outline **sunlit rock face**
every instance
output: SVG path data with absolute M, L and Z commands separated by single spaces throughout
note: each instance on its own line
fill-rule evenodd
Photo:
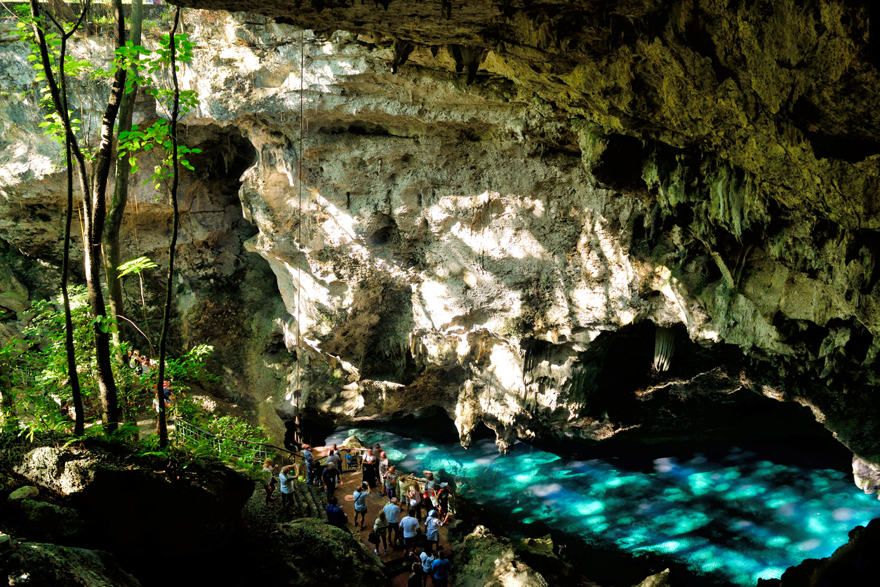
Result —
M 747 168 L 732 149 L 744 147 L 737 134 L 716 139 L 730 148 L 693 147 L 694 120 L 681 119 L 676 140 L 669 133 L 671 110 L 648 126 L 630 110 L 648 106 L 642 94 L 632 95 L 629 116 L 602 117 L 595 96 L 556 93 L 555 104 L 535 83 L 550 79 L 518 76 L 498 63 L 529 63 L 546 76 L 545 66 L 505 45 L 487 53 L 474 84 L 455 72 L 454 48 L 423 47 L 416 40 L 408 62 L 392 75 L 390 66 L 402 49 L 390 42 L 397 16 L 389 13 L 387 29 L 375 16 L 358 27 L 343 8 L 325 15 L 324 29 L 350 25 L 353 31 L 319 35 L 273 19 L 205 13 L 194 35 L 215 40 L 202 48 L 188 77 L 204 97 L 200 116 L 242 128 L 258 153 L 256 165 L 246 172 L 240 195 L 246 215 L 260 230 L 248 245 L 270 262 L 285 304 L 284 335 L 290 349 L 303 340 L 302 371 L 291 368 L 285 397 L 265 398 L 284 415 L 301 387 L 303 403 L 345 417 L 389 415 L 429 404 L 443 405 L 455 420 L 464 443 L 479 422 L 495 430 L 502 449 L 515 437 L 562 433 L 588 439 L 604 439 L 637 422 L 594 410 L 597 364 L 595 339 L 632 324 L 681 325 L 697 349 L 730 343 L 715 365 L 739 355 L 728 390 L 743 387 L 810 406 L 817 418 L 864 458 L 876 459 L 876 397 L 863 391 L 876 383 L 877 292 L 869 205 L 858 230 L 836 212 L 820 214 L 810 196 L 794 206 L 789 175 L 844 179 L 843 172 L 872 176 L 873 156 L 857 164 L 796 151 L 770 174 L 766 157 Z M 605 64 L 611 72 L 626 51 L 646 51 L 635 30 L 615 41 Z M 699 97 L 708 57 L 690 57 L 696 76 L 680 95 Z M 710 116 L 714 107 L 681 102 L 678 116 Z M 649 389 L 664 378 L 645 378 L 620 393 Z M 556 63 L 557 68 L 581 71 L 597 64 L 582 56 L 586 64 Z M 768 130 L 745 113 L 737 118 L 753 132 Z M 300 83 L 304 89 L 305 133 L 299 127 Z M 807 140 L 793 127 L 775 141 Z M 429 44 L 441 41 L 440 26 L 422 40 Z M 685 383 L 705 370 L 679 372 Z M 557 53 L 538 38 L 542 55 Z M 666 32 L 669 45 L 679 40 L 674 28 Z M 630 367 L 646 371 L 651 358 Z M 700 25 L 701 15 L 680 15 Z M 656 52 L 671 50 L 655 40 Z
M 228 372 L 249 374 L 235 385 L 274 434 L 299 403 L 342 418 L 382 417 L 439 405 L 454 419 L 464 444 L 480 423 L 494 430 L 503 449 L 516 437 L 554 436 L 601 440 L 674 414 L 694 398 L 725 398 L 752 390 L 775 399 L 799 402 L 866 462 L 880 462 L 877 380 L 880 320 L 876 262 L 880 208 L 877 204 L 877 76 L 867 10 L 814 1 L 811 11 L 783 1 L 758 10 L 744 5 L 642 2 L 609 7 L 592 2 L 350 2 L 336 1 L 291 3 L 185 0 L 191 6 L 250 10 L 246 13 L 194 11 L 184 16 L 198 49 L 182 80 L 202 97 L 199 109 L 185 120 L 188 128 L 241 139 L 230 152 L 247 152 L 238 197 L 247 227 L 231 242 L 267 260 L 272 277 L 254 268 L 248 281 L 232 272 L 224 299 L 238 310 L 212 319 L 209 308 L 200 314 L 227 348 Z M 656 326 L 677 328 L 670 372 L 650 374 Z M 233 246 L 235 260 L 249 257 Z

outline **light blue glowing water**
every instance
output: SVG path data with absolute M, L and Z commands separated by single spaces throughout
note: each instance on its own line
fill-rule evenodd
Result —
M 339 442 L 351 434 L 368 444 L 380 442 L 392 462 L 407 471 L 434 470 L 455 478 L 459 492 L 473 502 L 505 507 L 525 525 L 540 521 L 551 528 L 611 544 L 631 553 L 654 553 L 675 558 L 698 572 L 718 573 L 736 584 L 754 585 L 759 578 L 779 578 L 786 568 L 809 558 L 826 557 L 848 540 L 848 531 L 880 515 L 880 501 L 857 490 L 848 474 L 831 469 L 809 469 L 775 463 L 735 448 L 722 457 L 657 458 L 651 472 L 628 470 L 605 460 L 567 460 L 519 442 L 507 455 L 499 455 L 493 442 L 483 440 L 466 450 L 457 445 L 425 442 L 374 429 L 351 429 L 338 432 L 327 442 Z

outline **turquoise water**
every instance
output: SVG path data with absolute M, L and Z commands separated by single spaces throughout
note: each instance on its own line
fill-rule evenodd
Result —
M 499 455 L 493 441 L 483 440 L 466 450 L 457 445 L 422 441 L 374 429 L 348 429 L 335 434 L 328 442 L 339 442 L 351 434 L 370 444 L 381 442 L 391 461 L 407 471 L 435 470 L 455 477 L 458 492 L 473 502 L 508 508 L 524 524 L 541 522 L 556 530 L 576 534 L 587 540 L 606 542 L 630 553 L 653 553 L 677 559 L 696 571 L 716 573 L 737 584 L 754 585 L 759 578 L 779 578 L 786 568 L 809 558 L 826 557 L 848 540 L 848 531 L 880 515 L 880 500 L 860 493 L 847 473 L 830 469 L 810 469 L 768 461 L 750 452 L 734 448 L 721 456 L 664 457 L 653 460 L 653 470 L 632 470 L 608 460 L 569 460 L 518 442 L 507 455 Z

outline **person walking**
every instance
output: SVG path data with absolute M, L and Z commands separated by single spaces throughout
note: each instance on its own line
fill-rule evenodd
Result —
M 353 492 L 353 497 L 355 514 L 354 515 L 354 526 L 358 527 L 358 516 L 361 520 L 360 527 L 362 531 L 365 527 L 365 519 L 367 511 L 367 498 L 370 492 L 367 483 L 362 482 L 361 486 Z
M 282 467 L 279 473 L 279 490 L 281 497 L 282 510 L 286 512 L 291 508 L 293 489 L 292 487 L 293 477 L 290 472 L 294 469 L 294 465 L 287 465 Z
M 398 527 L 401 510 L 398 504 L 397 498 L 393 498 L 382 508 L 388 524 L 388 540 L 392 547 L 393 548 L 397 546 L 400 536 Z
M 389 549 L 388 544 L 388 534 L 389 524 L 384 511 L 380 511 L 373 524 L 373 531 L 376 535 L 377 539 L 374 551 L 378 554 L 378 544 L 380 540 L 383 548 L 383 553 L 387 553 Z
M 420 529 L 420 524 L 418 520 L 415 516 L 415 512 L 410 510 L 406 516 L 399 522 L 399 527 L 402 533 L 406 559 L 411 559 L 414 555 L 415 543 L 418 537 Z
M 420 553 L 419 557 L 422 573 L 422 585 L 427 587 L 427 582 L 432 572 L 431 568 L 434 561 L 435 557 L 428 547 Z

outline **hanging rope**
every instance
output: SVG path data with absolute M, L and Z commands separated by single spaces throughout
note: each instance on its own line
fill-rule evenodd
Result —
M 304 57 L 305 53 L 304 42 L 304 29 L 302 29 L 300 39 L 301 60 L 300 67 L 300 91 L 299 144 L 297 165 L 298 199 L 299 220 L 297 230 L 297 239 L 300 247 L 302 247 L 303 199 L 303 184 L 304 134 L 305 130 L 304 117 Z M 302 384 L 301 366 L 302 354 L 302 331 L 301 324 L 302 306 L 301 302 L 302 280 L 302 268 L 299 264 L 297 271 L 297 314 L 296 318 L 297 326 L 296 389 L 294 395 L 295 412 L 299 415 Z

